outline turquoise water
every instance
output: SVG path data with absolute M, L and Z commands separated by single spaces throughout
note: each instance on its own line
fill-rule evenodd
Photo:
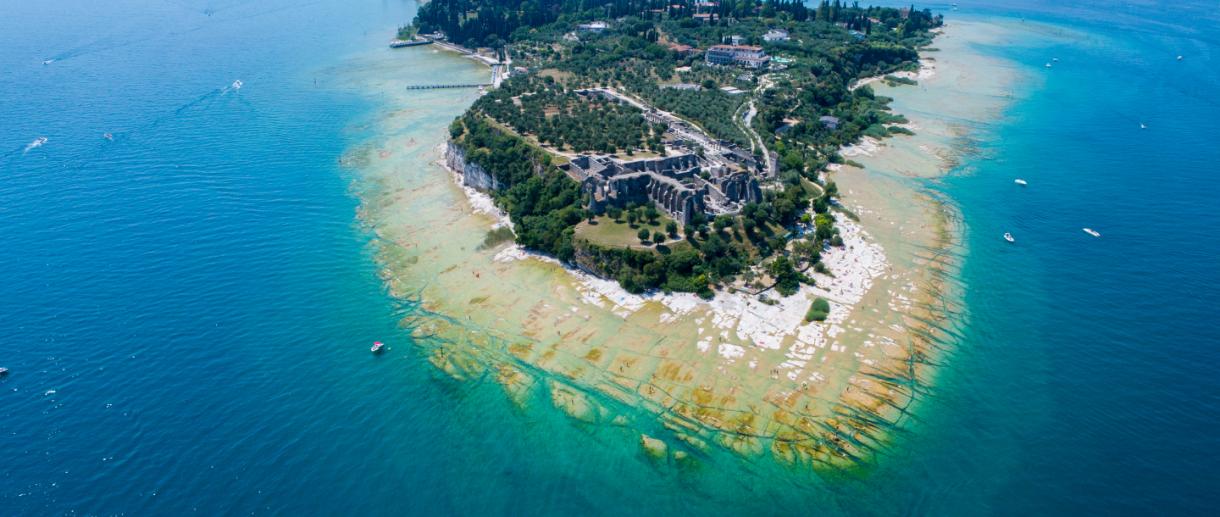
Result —
M 0 513 L 275 514 L 530 513 L 931 513 L 1130 512 L 1203 513 L 1220 503 L 1216 425 L 1220 423 L 1219 336 L 1210 320 L 1220 300 L 1216 162 L 1220 164 L 1216 16 L 1204 2 L 1164 8 L 1030 2 L 971 7 L 959 16 L 1023 18 L 1073 30 L 1039 45 L 985 49 L 1045 77 L 995 121 L 974 129 L 979 149 L 950 178 L 928 184 L 958 204 L 967 226 L 964 269 L 969 320 L 915 426 L 872 469 L 829 478 L 715 454 L 689 471 L 648 461 L 628 431 L 584 426 L 550 409 L 515 409 L 494 382 L 450 382 L 419 357 L 395 322 L 413 309 L 386 296 L 368 234 L 355 215 L 366 180 L 338 163 L 346 150 L 370 138 L 386 105 L 344 77 L 376 73 L 377 49 L 414 10 L 414 2 L 212 2 L 184 1 L 6 6 L 0 24 L 0 364 L 13 372 L 0 382 Z M 431 93 L 406 116 L 419 116 L 419 134 L 436 134 L 469 102 L 470 92 Z M 457 58 L 419 53 L 406 56 L 424 77 L 486 73 Z M 391 353 L 372 359 L 366 348 L 374 338 L 392 343 Z M 1014 247 L 997 238 L 1007 230 L 1019 239 Z M 1104 234 L 1096 240 L 1080 231 L 1087 225 Z M 40 135 L 46 145 L 25 150 Z

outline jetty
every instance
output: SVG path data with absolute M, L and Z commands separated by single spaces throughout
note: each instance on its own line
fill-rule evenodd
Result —
M 406 86 L 407 91 L 408 90 L 446 89 L 451 88 L 475 88 L 492 86 L 492 83 L 457 83 L 453 84 L 434 84 L 414 85 Z

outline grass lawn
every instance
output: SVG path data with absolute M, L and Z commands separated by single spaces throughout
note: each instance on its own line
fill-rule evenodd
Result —
M 575 236 L 597 245 L 609 247 L 628 247 L 636 249 L 656 249 L 651 245 L 643 245 L 637 235 L 640 228 L 647 229 L 651 234 L 659 231 L 664 232 L 665 226 L 671 219 L 663 214 L 657 220 L 655 225 L 644 222 L 639 224 L 634 228 L 630 227 L 625 220 L 620 223 L 605 215 L 598 216 L 593 224 L 586 220 L 580 223 L 575 230 Z M 666 244 L 675 244 L 684 240 L 667 238 Z

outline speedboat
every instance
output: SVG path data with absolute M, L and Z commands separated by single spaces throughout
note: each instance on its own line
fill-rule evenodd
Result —
M 1028 185 L 1027 184 L 1026 180 L 1018 178 L 1014 180 L 1014 183 L 1018 185 L 1024 186 Z
M 1060 58 L 1054 57 L 1052 59 L 1053 62 L 1058 62 Z
M 0 377 L 3 377 L 7 375 L 9 371 L 7 368 L 1 367 L 0 368 Z
M 1140 123 L 1140 129 L 1147 129 L 1147 127 L 1144 123 Z
M 1090 228 L 1083 228 L 1083 231 L 1088 234 L 1094 237 L 1100 237 L 1101 235 L 1100 233 Z
M 42 62 L 43 65 L 49 65 L 56 61 L 54 60 L 56 59 L 47 59 Z
M 1003 237 L 1006 241 L 1010 243 L 1014 243 L 1015 241 L 1014 237 L 1010 233 L 1006 232 L 1007 233 L 1004 233 Z
M 371 348 L 371 352 L 375 354 L 381 353 L 384 349 L 385 345 L 379 341 L 373 343 Z
M 1181 61 L 1183 60 L 1183 56 L 1182 55 L 1178 55 L 1176 59 L 1179 61 Z
M 1052 64 L 1048 62 L 1048 63 L 1045 64 L 1046 69 L 1047 68 L 1052 68 Z

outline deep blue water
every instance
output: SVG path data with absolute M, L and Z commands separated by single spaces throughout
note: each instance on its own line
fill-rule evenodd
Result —
M 1220 153 L 1217 16 L 1208 2 L 1130 4 L 1030 2 L 964 6 L 961 15 L 1022 17 L 1082 31 L 1074 44 L 988 49 L 1037 71 L 1051 54 L 1061 59 L 1038 90 L 1026 93 L 998 122 L 979 128 L 982 152 L 955 175 L 935 185 L 959 206 L 968 227 L 962 281 L 967 288 L 968 323 L 913 431 L 874 469 L 842 479 L 815 480 L 750 462 L 711 458 L 699 472 L 676 472 L 643 459 L 629 434 L 580 426 L 551 410 L 515 410 L 494 384 L 447 382 L 413 352 L 395 323 L 404 310 L 383 292 L 366 231 L 358 225 L 352 173 L 337 166 L 344 149 L 367 137 L 360 128 L 380 108 L 374 100 L 329 84 L 327 73 L 352 54 L 378 45 L 415 10 L 412 2 L 125 1 L 4 4 L 0 25 L 0 363 L 14 372 L 0 384 L 0 514 L 230 513 L 321 514 L 480 513 L 1069 513 L 1204 513 L 1220 505 L 1220 379 L 1220 339 L 1212 319 L 1220 302 L 1220 182 L 1214 176 Z M 375 338 L 402 344 L 377 361 L 364 348 Z M 38 135 L 50 138 L 43 147 L 22 151 Z M 997 238 L 1007 230 L 1018 236 L 1016 247 Z M 1099 240 L 1081 232 L 1086 225 L 1103 233 Z

